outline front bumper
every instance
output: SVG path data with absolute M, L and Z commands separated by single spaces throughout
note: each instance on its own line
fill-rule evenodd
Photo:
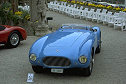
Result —
M 84 64 L 82 64 L 78 61 L 80 60 L 70 60 L 71 62 L 72 63 L 68 66 L 49 66 L 44 64 L 42 60 L 38 59 L 35 60 L 37 61 L 32 61 L 30 60 L 31 65 L 36 66 L 42 66 L 44 68 L 52 68 L 59 69 L 63 69 L 76 68 L 87 68 L 89 66 L 90 62 L 88 59 L 87 62 Z

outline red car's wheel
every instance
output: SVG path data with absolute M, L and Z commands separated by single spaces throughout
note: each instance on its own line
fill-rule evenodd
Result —
M 7 47 L 9 47 L 14 48 L 18 46 L 20 42 L 20 36 L 18 32 L 16 31 L 15 31 L 11 33 L 8 38 Z

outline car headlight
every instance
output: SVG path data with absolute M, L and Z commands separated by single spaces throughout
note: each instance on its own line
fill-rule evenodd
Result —
M 80 56 L 79 59 L 80 63 L 84 64 L 85 63 L 87 62 L 87 58 L 84 56 Z
M 36 61 L 36 57 L 35 54 L 31 54 L 30 56 L 30 60 L 35 61 Z

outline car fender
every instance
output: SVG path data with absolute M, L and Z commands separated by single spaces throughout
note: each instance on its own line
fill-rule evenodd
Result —
M 25 29 L 21 28 L 18 28 L 13 31 L 17 31 L 20 32 L 20 36 L 21 35 L 23 40 L 26 40 L 27 36 L 27 31 L 26 33 Z
M 0 31 L 0 42 L 7 43 L 8 38 L 9 34 L 9 31 L 8 31 L 2 30 L 4 31 Z
M 97 47 L 99 45 L 99 41 L 101 41 L 101 31 L 99 27 L 93 27 L 94 31 L 95 29 L 98 30 L 94 33 L 97 35 Z
M 22 37 L 22 40 L 26 40 L 27 36 L 27 32 L 25 31 L 26 30 L 20 27 L 13 27 L 11 28 L 7 28 L 9 32 L 9 36 L 13 31 L 15 31 L 19 32 Z
M 82 56 L 83 55 L 87 57 L 88 61 L 90 61 L 91 56 L 90 58 L 93 46 L 93 40 L 91 39 L 89 40 L 81 46 L 79 54 L 79 56 Z
M 40 38 L 34 42 L 30 49 L 29 54 L 30 57 L 30 54 L 35 54 L 37 57 L 38 58 L 43 46 L 43 45 L 48 37 L 49 36 L 45 36 L 41 38 Z

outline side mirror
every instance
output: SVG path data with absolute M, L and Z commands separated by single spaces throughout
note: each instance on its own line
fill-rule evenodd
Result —
M 48 20 L 53 20 L 53 17 L 48 17 L 46 18 L 48 22 Z
M 93 29 L 93 32 L 97 32 L 97 29 Z
M 47 17 L 46 20 L 47 20 L 47 24 L 48 24 L 48 20 L 53 20 L 53 17 Z

